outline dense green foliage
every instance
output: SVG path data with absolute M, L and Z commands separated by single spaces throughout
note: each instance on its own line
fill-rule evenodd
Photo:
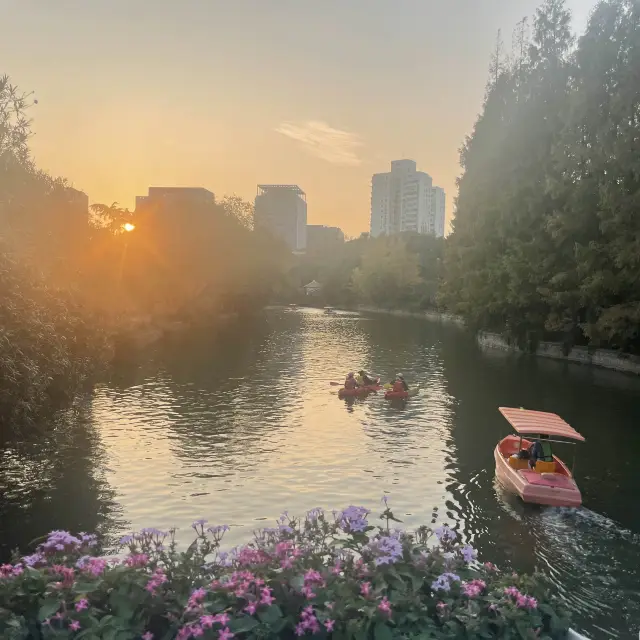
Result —
M 117 640 L 260 639 L 315 637 L 342 640 L 375 640 L 444 638 L 567 638 L 568 621 L 563 612 L 554 610 L 544 592 L 530 577 L 502 573 L 490 563 L 478 564 L 474 548 L 456 542 L 457 534 L 445 525 L 433 532 L 424 526 L 414 533 L 389 528 L 396 519 L 387 506 L 381 515 L 386 524 L 377 528 L 368 523 L 366 508 L 352 506 L 332 516 L 317 508 L 299 520 L 283 514 L 275 528 L 256 531 L 254 542 L 227 553 L 219 550 L 226 526 L 208 527 L 204 520 L 193 523 L 197 538 L 185 553 L 178 552 L 172 533 L 149 528 L 121 540 L 126 552 L 119 557 L 86 556 L 96 549 L 96 536 L 54 531 L 34 555 L 15 559 L 15 564 L 0 566 L 0 635 L 8 640 L 64 638 Z
M 413 233 L 404 233 L 396 236 L 372 238 L 365 234 L 357 239 L 338 244 L 325 254 L 301 257 L 291 273 L 292 286 L 301 287 L 314 279 L 322 284 L 322 294 L 315 299 L 320 303 L 345 306 L 368 305 L 389 309 L 417 310 L 435 307 L 444 245 L 444 239 Z
M 472 327 L 503 331 L 531 347 L 544 335 L 562 339 L 568 347 L 577 342 L 609 346 L 635 352 L 640 351 L 640 39 L 640 3 L 636 0 L 606 0 L 598 4 L 575 50 L 569 30 L 570 17 L 562 0 L 546 0 L 536 14 L 531 42 L 527 44 L 522 30 L 515 57 L 508 64 L 497 49 L 483 110 L 461 151 L 462 169 L 453 232 L 448 240 L 440 303 L 464 317 Z

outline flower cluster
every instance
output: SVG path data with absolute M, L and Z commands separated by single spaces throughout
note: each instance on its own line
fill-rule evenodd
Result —
M 562 638 L 567 625 L 547 606 L 538 608 L 538 599 L 546 597 L 528 578 L 502 574 L 492 565 L 479 564 L 476 549 L 456 542 L 458 536 L 446 525 L 435 530 L 435 542 L 426 527 L 414 534 L 390 529 L 389 521 L 397 521 L 386 503 L 381 528 L 368 523 L 369 510 L 354 505 L 329 517 L 316 508 L 297 521 L 284 513 L 275 528 L 257 531 L 252 542 L 224 553 L 218 546 L 228 526 L 207 527 L 205 519 L 193 524 L 197 538 L 185 553 L 177 551 L 173 533 L 149 528 L 121 539 L 122 555 L 106 558 L 89 553 L 97 547 L 95 537 L 55 532 L 31 555 L 0 567 L 0 613 L 0 637 L 28 637 L 34 628 L 42 639 L 85 637 L 128 637 L 146 640 L 219 640 L 338 635 L 349 637 L 355 629 L 376 629 L 374 636 L 418 637 L 428 627 L 436 638 L 463 636 L 469 631 L 482 637 L 512 636 L 528 627 L 533 635 Z

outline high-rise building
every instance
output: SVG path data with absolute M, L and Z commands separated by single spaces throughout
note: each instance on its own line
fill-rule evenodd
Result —
M 431 210 L 434 229 L 432 233 L 438 237 L 443 237 L 445 229 L 445 204 L 446 198 L 444 189 L 435 185 L 432 189 L 432 195 Z
M 444 235 L 444 218 L 441 233 L 434 217 L 434 189 L 440 189 L 437 203 L 444 202 L 444 191 L 438 187 L 433 187 L 431 175 L 417 170 L 416 163 L 410 160 L 391 161 L 391 172 L 375 174 L 372 179 L 371 202 L 371 223 L 370 230 L 373 237 L 409 231 L 439 235 Z
M 149 205 L 161 205 L 171 207 L 179 205 L 206 205 L 215 203 L 215 196 L 212 192 L 200 187 L 149 187 L 147 196 L 136 196 L 136 210 Z
M 307 253 L 317 255 L 329 255 L 335 249 L 344 243 L 344 234 L 340 228 L 321 225 L 307 225 Z
M 255 199 L 254 220 L 254 227 L 265 229 L 285 241 L 291 250 L 295 252 L 300 252 L 306 250 L 307 232 L 307 209 L 306 194 L 296 185 L 258 185 L 258 191 Z

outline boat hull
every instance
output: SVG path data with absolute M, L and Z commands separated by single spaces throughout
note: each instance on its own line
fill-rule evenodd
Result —
M 575 482 L 571 476 L 557 473 L 543 474 L 528 470 L 519 470 L 512 468 L 500 449 L 500 442 L 494 450 L 494 454 L 496 469 L 496 476 L 501 485 L 508 491 L 521 497 L 524 502 L 552 506 L 579 507 L 582 502 L 581 494 Z M 563 463 L 556 458 L 556 461 L 564 467 Z M 517 439 L 513 438 L 514 443 L 517 448 Z

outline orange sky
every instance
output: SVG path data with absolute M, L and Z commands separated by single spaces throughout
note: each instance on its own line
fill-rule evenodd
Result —
M 339 225 L 351 236 L 368 229 L 371 174 L 387 170 L 391 159 L 410 157 L 447 192 L 447 216 L 450 220 L 458 166 L 458 149 L 481 107 L 490 53 L 498 27 L 504 30 L 507 51 L 513 26 L 523 16 L 533 14 L 537 0 L 225 0 L 0 0 L 3 36 L 0 40 L 0 71 L 25 90 L 33 91 L 39 103 L 33 110 L 34 125 L 33 152 L 40 167 L 69 179 L 75 187 L 88 192 L 91 201 L 133 207 L 136 194 L 144 194 L 149 185 L 204 186 L 220 196 L 234 193 L 253 200 L 257 183 L 296 183 L 307 193 L 309 223 Z M 583 28 L 591 1 L 570 0 L 577 28 Z

